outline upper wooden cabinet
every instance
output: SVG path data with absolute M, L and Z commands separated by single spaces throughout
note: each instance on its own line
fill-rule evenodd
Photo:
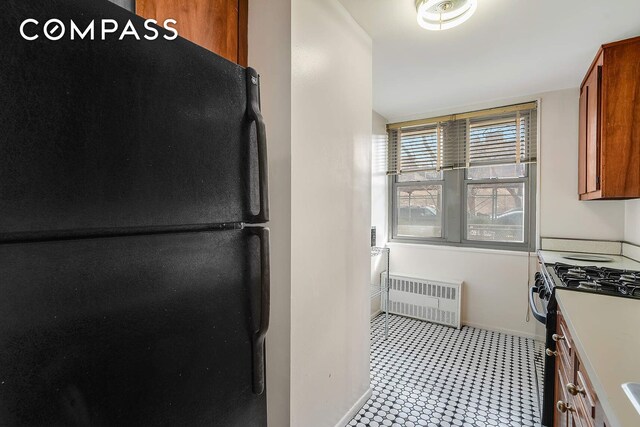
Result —
M 136 14 L 148 19 L 154 19 L 161 23 L 166 19 L 174 19 L 178 22 L 175 26 L 181 36 L 234 62 L 247 67 L 247 42 L 248 0 L 136 0 Z
M 580 95 L 579 148 L 579 195 L 581 200 L 638 198 L 640 194 L 640 37 L 602 45 L 581 85 Z

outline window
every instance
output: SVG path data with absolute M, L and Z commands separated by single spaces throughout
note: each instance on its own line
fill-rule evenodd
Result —
M 439 180 L 430 181 L 418 181 L 403 183 L 396 186 L 397 216 L 397 236 L 411 237 L 440 238 L 443 236 L 442 231 L 442 214 L 443 182 Z
M 510 242 L 525 243 L 525 218 L 524 211 L 526 203 L 527 173 L 526 165 L 521 164 L 516 166 L 502 166 L 474 168 L 468 170 L 465 182 L 466 219 L 465 238 L 471 241 Z
M 535 172 L 537 136 L 536 102 L 485 111 L 389 125 L 388 170 L 391 181 L 391 230 L 393 240 L 468 246 L 528 250 L 533 246 L 535 201 Z

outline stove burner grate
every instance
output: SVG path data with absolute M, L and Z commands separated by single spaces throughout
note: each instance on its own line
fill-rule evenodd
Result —
M 552 267 L 564 286 L 572 288 L 617 295 L 631 296 L 640 298 L 640 272 L 593 266 L 578 266 L 561 263 L 557 263 Z

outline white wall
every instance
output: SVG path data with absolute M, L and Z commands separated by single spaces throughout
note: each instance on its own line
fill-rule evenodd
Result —
M 372 177 L 371 186 L 371 225 L 376 227 L 378 246 L 385 246 L 388 239 L 387 235 L 388 227 L 388 178 L 386 174 L 386 143 L 387 139 L 386 128 L 388 120 L 373 110 L 372 115 L 372 140 L 371 173 Z M 380 285 L 380 273 L 386 270 L 386 263 L 384 255 L 371 258 L 371 275 L 370 280 L 373 285 Z M 371 312 L 373 316 L 381 309 L 379 296 L 371 300 Z
M 538 168 L 539 192 L 539 235 L 543 237 L 556 237 L 613 240 L 622 240 L 625 235 L 625 203 L 620 201 L 580 202 L 577 195 L 578 89 L 569 89 L 539 94 L 434 112 L 433 116 L 480 109 L 540 99 L 540 148 Z M 462 318 L 464 323 L 496 330 L 504 330 L 527 336 L 539 334 L 541 330 L 535 320 L 526 321 L 528 281 L 528 273 L 535 273 L 535 257 L 531 257 L 533 268 L 528 270 L 526 254 L 422 245 L 390 244 L 392 256 L 391 269 L 392 273 L 444 280 L 464 280 L 465 299 Z M 640 212 L 640 208 L 627 201 L 627 234 L 631 236 L 633 228 L 628 214 L 635 209 L 636 218 Z M 636 239 L 640 241 L 639 228 L 635 228 Z
M 628 242 L 636 245 L 640 245 L 640 200 L 630 200 L 625 203 L 626 207 L 625 214 L 625 233 L 624 240 Z
M 390 243 L 391 253 L 391 270 L 394 274 L 448 281 L 464 281 L 463 296 L 462 319 L 463 324 L 520 335 L 532 337 L 537 335 L 535 319 L 531 318 L 530 322 L 526 321 L 528 303 L 527 260 L 531 261 L 531 273 L 535 272 L 536 257 L 528 257 L 526 253 L 492 251 L 477 249 L 415 244 L 400 244 Z
M 372 166 L 371 203 L 372 207 L 371 218 L 371 225 L 377 227 L 377 246 L 383 246 L 387 242 L 388 214 L 388 178 L 386 174 L 386 155 L 387 157 L 386 144 L 387 139 L 386 126 L 388 120 L 373 110 L 372 117 Z
M 291 287 L 291 61 L 291 0 L 252 0 L 249 6 L 249 64 L 261 74 L 261 102 L 267 130 L 270 182 L 271 220 L 269 226 L 271 230 L 271 312 L 270 327 L 266 341 L 268 422 L 270 426 L 288 426 L 290 417 L 290 373 Z
M 540 196 L 541 201 L 540 216 L 541 228 L 540 233 L 542 237 L 577 238 L 599 240 L 624 240 L 625 209 L 623 201 L 578 201 L 578 166 L 579 92 L 578 88 L 541 94 L 541 111 Z
M 291 358 L 291 426 L 334 426 L 369 389 L 369 313 L 368 290 L 370 257 L 369 246 L 371 184 L 372 74 L 371 40 L 346 11 L 337 0 L 292 0 L 292 7 L 292 170 Z
M 261 73 L 263 113 L 267 124 L 270 171 L 272 250 L 271 326 L 267 338 L 267 375 L 269 426 L 334 426 L 369 389 L 369 317 L 368 294 L 369 270 L 369 226 L 371 195 L 371 41 L 336 0 L 272 0 L 268 2 L 252 0 L 249 9 L 249 64 Z

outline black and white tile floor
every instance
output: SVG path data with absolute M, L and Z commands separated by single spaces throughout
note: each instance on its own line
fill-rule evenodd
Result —
M 355 417 L 349 422 L 348 426 L 365 427 L 463 426 L 467 427 L 504 426 L 539 426 L 539 413 L 535 370 L 534 353 L 541 351 L 541 345 L 530 339 L 468 327 L 459 330 L 390 314 L 390 332 L 387 340 L 377 336 L 372 339 L 371 356 L 371 376 L 372 396 Z M 372 330 L 381 331 L 382 315 L 373 320 Z

